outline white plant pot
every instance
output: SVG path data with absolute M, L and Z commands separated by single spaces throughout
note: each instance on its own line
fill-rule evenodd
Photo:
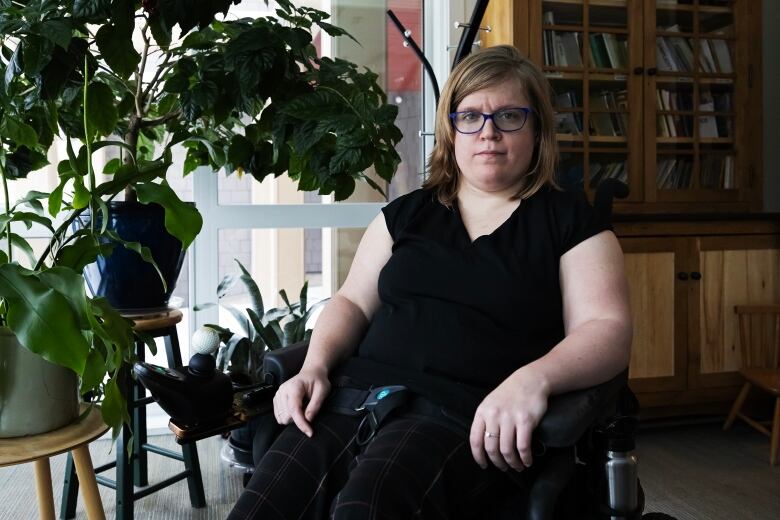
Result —
M 78 377 L 72 370 L 49 362 L 23 347 L 12 332 L 6 327 L 0 327 L 0 438 L 15 437 L 38 434 L 57 429 L 74 421 L 79 415 Z

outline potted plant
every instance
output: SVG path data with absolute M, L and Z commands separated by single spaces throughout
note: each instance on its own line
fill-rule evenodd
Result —
M 0 283 L 6 322 L 24 347 L 56 363 L 71 367 L 82 379 L 82 393 L 93 380 L 105 392 L 103 415 L 112 426 L 121 420 L 111 402 L 123 399 L 115 381 L 129 355 L 129 328 L 103 299 L 77 295 L 75 274 L 95 261 L 108 262 L 126 248 L 136 254 L 159 279 L 161 256 L 112 227 L 118 213 L 115 198 L 124 192 L 125 203 L 143 210 L 155 203 L 163 208 L 165 228 L 184 248 L 193 241 L 202 223 L 196 210 L 180 200 L 166 182 L 174 145 L 185 147 L 184 175 L 201 166 L 252 175 L 256 179 L 287 174 L 298 183 L 298 189 L 332 193 L 338 201 L 350 195 L 361 178 L 377 189 L 381 188 L 364 173 L 371 165 L 381 179 L 389 180 L 400 160 L 394 148 L 402 135 L 393 123 L 398 109 L 388 103 L 373 73 L 341 59 L 318 58 L 312 40 L 312 29 L 317 27 L 336 37 L 347 33 L 326 22 L 327 13 L 278 0 L 278 17 L 219 21 L 215 17 L 238 1 L 175 2 L 171 0 L 75 0 L 63 2 L 23 2 L 0 0 L 0 64 L 5 73 L 0 81 L 0 171 L 4 179 L 22 178 L 43 166 L 56 137 L 66 143 L 68 158 L 57 165 L 59 184 L 51 193 L 29 192 L 7 215 L 4 228 L 12 245 L 27 249 L 10 228 L 18 223 L 42 225 L 50 221 L 52 241 L 28 272 L 15 264 L 9 253 L 5 270 L 18 274 Z M 17 308 L 26 293 L 64 296 L 76 309 L 71 320 L 85 338 L 77 357 L 64 356 L 56 335 L 26 338 Z M 103 170 L 109 180 L 99 183 L 91 161 L 94 152 L 107 146 L 119 150 L 121 157 L 108 162 Z M 173 282 L 154 281 L 158 287 L 170 289 Z M 44 287 L 24 285 L 35 280 L 48 284 Z M 82 221 L 81 229 L 71 230 L 75 221 Z
M 219 336 L 221 345 L 216 355 L 216 367 L 229 374 L 236 389 L 253 387 L 263 382 L 263 358 L 267 352 L 308 340 L 313 332 L 307 325 L 313 315 L 328 299 L 321 300 L 312 306 L 308 306 L 308 280 L 301 289 L 298 302 L 291 302 L 283 288 L 279 293 L 284 305 L 266 310 L 259 287 L 244 266 L 236 259 L 241 275 L 226 275 L 217 287 L 217 300 L 221 300 L 239 280 L 247 289 L 250 305 L 242 310 L 234 306 L 223 306 L 239 324 L 241 332 L 236 334 L 228 328 L 213 324 L 204 325 Z M 248 467 L 253 467 L 252 454 L 252 440 L 258 428 L 265 428 L 269 417 L 259 416 L 244 426 L 231 431 L 228 446 L 233 452 L 232 461 Z M 196 311 L 211 307 L 217 304 L 209 303 L 195 306 Z

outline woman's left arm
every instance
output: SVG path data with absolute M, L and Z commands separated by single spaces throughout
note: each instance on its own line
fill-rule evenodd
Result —
M 548 396 L 595 385 L 610 379 L 626 368 L 629 362 L 632 327 L 622 252 L 613 232 L 605 231 L 582 242 L 565 253 L 560 260 L 560 281 L 562 293 L 565 338 L 543 357 L 517 370 L 483 400 L 477 410 L 471 431 L 470 442 L 475 462 L 487 468 L 487 459 L 501 469 L 521 470 L 532 463 L 531 433 L 546 412 Z

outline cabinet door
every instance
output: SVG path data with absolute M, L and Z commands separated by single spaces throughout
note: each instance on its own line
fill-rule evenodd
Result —
M 746 200 L 749 177 L 750 144 L 746 143 L 745 122 L 751 111 L 740 108 L 748 96 L 747 82 L 750 77 L 745 49 L 749 39 L 745 2 L 724 2 L 716 0 L 697 0 L 693 2 L 662 2 L 648 1 L 644 3 L 645 46 L 644 51 L 646 72 L 644 89 L 645 177 L 645 198 L 647 202 L 737 203 Z M 747 145 L 737 148 L 736 143 Z
M 741 380 L 737 373 L 740 366 L 739 331 L 734 306 L 740 304 L 763 304 L 780 302 L 780 237 L 773 235 L 702 237 L 695 241 L 699 245 L 693 257 L 698 259 L 698 271 L 701 275 L 700 280 L 690 280 L 689 388 L 739 385 Z
M 641 201 L 643 184 L 641 176 L 642 160 L 642 81 L 641 70 L 634 72 L 642 60 L 642 9 L 640 0 L 600 0 L 578 1 L 541 0 L 530 2 L 529 17 L 530 42 L 530 58 L 542 68 L 552 87 L 556 132 L 561 154 L 558 179 L 565 187 L 578 186 L 592 193 L 603 180 L 616 177 L 630 186 L 629 201 Z
M 634 329 L 631 360 L 629 369 L 630 385 L 635 392 L 649 392 L 683 390 L 686 385 L 686 335 L 687 321 L 686 286 L 684 281 L 678 279 L 678 274 L 684 272 L 683 262 L 686 256 L 686 240 L 677 238 L 624 238 L 620 240 L 624 254 Z

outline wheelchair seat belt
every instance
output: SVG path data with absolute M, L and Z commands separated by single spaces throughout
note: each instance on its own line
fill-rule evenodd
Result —
M 470 424 L 464 419 L 450 412 L 420 395 L 413 392 L 403 385 L 390 385 L 367 389 L 363 389 L 346 386 L 335 387 L 325 403 L 324 408 L 334 412 L 353 417 L 364 417 L 358 426 L 357 439 L 358 445 L 365 446 L 372 440 L 381 425 L 393 412 L 400 411 L 421 415 L 434 419 L 460 431 L 468 431 Z

